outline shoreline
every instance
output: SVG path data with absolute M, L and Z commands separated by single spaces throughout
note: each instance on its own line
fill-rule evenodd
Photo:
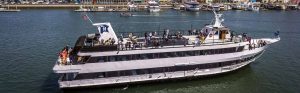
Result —
M 2 7 L 18 8 L 20 9 L 33 8 L 80 8 L 78 7 L 82 6 L 86 8 L 101 7 L 107 7 L 122 8 L 127 8 L 128 5 L 124 4 L 120 5 L 102 4 L 94 4 L 96 5 L 90 4 L 52 4 L 48 5 L 44 4 L 33 4 L 35 5 L 29 4 L 31 5 L 25 4 L 19 4 L 17 5 L 2 5 Z M 160 5 L 161 8 L 171 8 L 174 6 L 172 5 Z M 143 8 L 147 6 L 147 4 L 143 4 L 142 5 L 138 5 L 137 4 L 138 8 Z

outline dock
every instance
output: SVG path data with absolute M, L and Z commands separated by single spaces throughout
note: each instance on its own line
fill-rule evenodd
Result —
M 102 7 L 120 8 L 127 8 L 128 5 L 124 4 L 123 5 L 107 4 L 14 4 L 12 5 L 2 5 L 2 7 L 17 7 L 21 9 L 32 8 L 71 8 L 75 9 L 81 7 L 79 6 L 84 6 L 86 8 Z M 172 5 L 160 5 L 161 8 L 172 8 Z M 140 8 L 144 8 L 148 5 L 144 4 L 139 4 L 141 5 L 137 5 L 139 9 Z
M 18 12 L 22 10 L 17 9 L 7 9 L 5 10 L 0 10 L 0 12 Z

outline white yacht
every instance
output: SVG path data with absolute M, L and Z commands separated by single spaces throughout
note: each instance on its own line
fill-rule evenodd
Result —
M 198 2 L 195 0 L 190 0 L 186 2 L 184 3 L 186 4 L 184 4 L 187 11 L 199 11 L 200 9 L 200 7 L 199 2 Z
M 65 48 L 59 57 L 53 69 L 53 71 L 59 75 L 59 87 L 63 89 L 89 87 L 101 87 L 122 85 L 144 83 L 156 81 L 193 78 L 197 78 L 205 76 L 210 76 L 233 71 L 241 68 L 251 63 L 261 56 L 269 45 L 280 40 L 279 33 L 278 31 L 275 37 L 269 38 L 263 38 L 255 39 L 245 34 L 241 35 L 233 34 L 230 29 L 222 24 L 223 19 L 221 19 L 222 14 L 218 14 L 214 11 L 215 17 L 213 24 L 204 26 L 201 30 L 189 33 L 189 35 L 185 35 L 179 32 L 171 33 L 173 31 L 166 30 L 161 34 L 153 32 L 152 34 L 144 33 L 145 37 L 138 37 L 133 33 L 129 33 L 128 36 L 124 33 L 118 38 L 111 25 L 109 22 L 92 24 L 97 27 L 99 32 L 95 34 L 90 34 L 79 37 L 73 49 Z
M 245 10 L 252 11 L 259 11 L 260 10 L 260 6 L 259 5 L 255 3 L 249 2 L 246 6 Z
M 88 12 L 92 10 L 88 8 L 84 8 L 84 6 L 82 5 L 80 5 L 79 9 L 73 11 L 78 12 Z
M 136 11 L 138 9 L 137 5 L 133 4 L 135 3 L 129 2 L 128 2 L 127 6 L 128 4 L 128 10 L 131 11 Z
M 218 4 L 212 4 L 212 9 L 216 11 L 220 11 L 221 10 L 221 6 Z
M 160 10 L 160 8 L 159 3 L 153 0 L 152 0 L 148 1 L 148 3 L 147 8 L 149 12 L 159 12 Z

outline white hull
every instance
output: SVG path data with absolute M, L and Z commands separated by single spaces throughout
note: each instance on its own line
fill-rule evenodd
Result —
M 10 9 L 8 10 L 0 10 L 0 12 L 18 12 L 22 10 L 17 9 Z
M 258 7 L 247 7 L 246 10 L 251 11 L 259 11 L 261 9 Z
M 131 5 L 128 5 L 128 10 L 131 11 L 136 11 L 137 10 L 137 6 L 133 4 L 129 4 Z
M 108 78 L 88 79 L 77 80 L 69 81 L 61 81 L 59 82 L 60 88 L 78 88 L 83 87 L 104 86 L 111 86 L 123 84 L 139 83 L 144 82 L 148 82 L 162 80 L 176 79 L 194 77 L 198 77 L 210 75 L 215 75 L 232 71 L 236 70 L 245 66 L 249 64 L 254 61 L 262 55 L 264 51 L 267 46 L 264 46 L 266 47 L 257 48 L 253 50 L 244 50 L 243 52 L 227 54 L 216 54 L 216 58 L 217 57 L 224 55 L 238 55 L 238 56 L 230 58 L 224 58 L 223 61 L 229 60 L 235 60 L 245 58 L 253 57 L 254 55 L 258 55 L 251 59 L 237 64 L 232 64 L 232 65 L 214 68 L 203 69 L 199 69 L 183 71 L 168 72 L 151 74 L 136 75 L 128 76 L 112 77 Z M 185 58 L 180 58 L 183 59 L 192 59 L 187 61 L 190 61 L 188 62 L 182 62 L 180 63 L 197 64 L 197 60 L 200 60 L 193 57 L 187 57 Z M 213 61 L 214 55 L 207 55 L 209 56 L 211 60 L 209 61 Z M 172 58 L 168 59 L 168 58 L 165 59 L 169 60 L 173 60 Z M 206 63 L 202 61 L 203 62 L 198 62 L 201 63 Z M 194 61 L 191 60 L 195 59 L 194 60 Z M 222 61 L 218 61 L 221 62 L 223 62 Z M 158 59 L 161 60 L 163 59 Z
M 199 8 L 193 8 L 187 7 L 186 10 L 189 11 L 199 11 L 201 9 Z
M 202 76 L 215 75 L 233 71 L 241 68 L 249 64 L 254 61 L 255 61 L 255 59 L 259 58 L 259 56 L 253 59 L 242 63 L 224 67 L 215 68 L 205 69 L 193 70 L 183 71 L 169 72 L 163 73 L 149 74 L 130 76 L 114 77 L 110 78 L 90 79 L 83 80 L 79 80 L 69 81 L 59 82 L 60 88 L 76 88 L 85 87 L 104 86 L 112 86 L 117 85 L 128 84 L 148 82 L 163 80 L 167 80 L 185 78 L 200 77 Z
M 194 4 L 191 2 L 187 2 L 184 6 L 187 11 L 199 11 L 200 9 L 199 4 Z
M 159 12 L 160 11 L 159 7 L 158 9 L 148 9 L 149 12 Z

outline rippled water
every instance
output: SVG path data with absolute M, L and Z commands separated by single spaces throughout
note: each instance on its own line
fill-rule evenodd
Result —
M 76 92 L 105 93 L 109 92 L 118 93 L 191 93 L 211 92 L 214 93 L 218 92 L 229 93 L 262 93 L 267 92 L 274 93 L 278 92 L 295 93 L 300 92 L 300 65 L 299 61 L 300 57 L 299 53 L 300 41 L 300 11 L 263 11 L 259 12 L 239 11 L 224 11 L 225 25 L 237 32 L 246 32 L 251 35 L 257 37 L 272 37 L 274 31 L 280 30 L 281 34 L 281 41 L 269 47 L 263 56 L 250 65 L 242 69 L 235 72 L 219 76 L 187 81 L 165 82 L 153 84 L 147 84 L 131 86 L 124 91 L 123 88 L 95 89 L 88 89 L 72 91 L 64 91 L 72 93 Z M 62 47 L 68 44 L 73 46 L 78 36 L 98 31 L 89 22 L 82 19 L 82 13 L 73 12 L 72 10 L 25 10 L 16 13 L 0 12 L 0 93 L 33 93 L 46 92 L 50 93 L 61 92 L 58 88 L 57 80 L 57 76 L 52 72 L 52 68 L 56 59 L 57 53 Z M 205 24 L 210 23 L 213 17 L 211 12 L 200 12 L 196 13 L 186 12 L 182 12 L 171 10 L 167 10 L 157 14 L 151 14 L 144 12 L 140 12 L 134 13 L 135 17 L 120 17 L 118 13 L 109 12 L 97 13 L 89 13 L 89 16 L 96 22 L 111 22 L 116 32 L 139 31 L 150 31 L 169 28 L 174 29 L 181 29 L 200 28 Z

